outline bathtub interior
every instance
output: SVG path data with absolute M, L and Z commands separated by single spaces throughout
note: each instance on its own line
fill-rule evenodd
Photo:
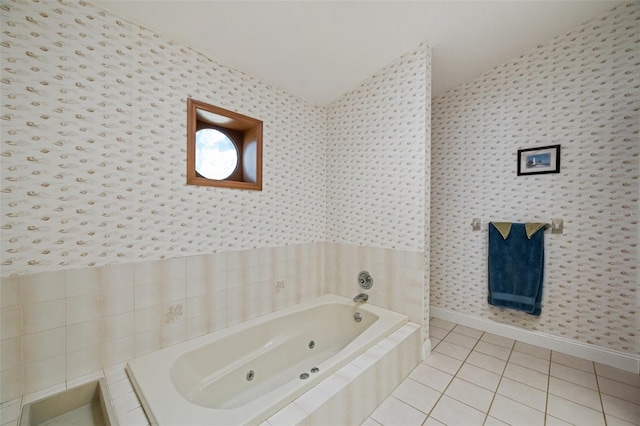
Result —
M 230 409 L 237 408 L 272 390 L 280 387 L 306 373 L 311 376 L 320 372 L 325 367 L 324 362 L 339 352 L 378 319 L 377 315 L 357 307 L 339 304 L 328 304 L 309 309 L 296 315 L 297 323 L 293 326 L 286 317 L 275 319 L 211 343 L 199 349 L 180 356 L 171 369 L 171 379 L 178 392 L 186 399 L 199 406 L 218 409 Z M 356 322 L 353 315 L 359 311 L 363 320 Z M 288 330 L 283 333 L 284 326 Z
M 258 424 L 331 375 L 408 322 L 408 316 L 367 304 L 354 304 L 351 299 L 329 294 L 306 302 L 140 357 L 128 362 L 127 369 L 133 385 L 152 424 L 170 425 L 239 424 Z M 253 383 L 248 387 L 247 372 L 254 370 Z M 360 312 L 363 319 L 359 323 L 354 320 L 354 312 Z M 310 374 L 308 380 L 300 380 L 299 375 L 304 371 Z M 310 373 L 312 367 L 319 367 L 320 372 Z M 309 349 L 310 340 L 315 341 L 314 350 Z

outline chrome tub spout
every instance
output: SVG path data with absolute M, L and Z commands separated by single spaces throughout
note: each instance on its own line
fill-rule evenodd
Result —
M 365 302 L 367 301 L 369 296 L 368 295 L 364 293 L 361 293 L 354 297 L 353 301 L 357 303 L 358 302 Z

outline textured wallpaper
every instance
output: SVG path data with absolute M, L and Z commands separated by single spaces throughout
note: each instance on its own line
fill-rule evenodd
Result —
M 82 2 L 33 1 L 2 1 L 2 95 L 1 165 L 2 181 L 2 276 L 191 255 L 325 240 L 325 108 L 316 107 L 241 72 L 227 68 L 197 52 Z M 263 192 L 186 186 L 186 99 L 190 96 L 264 121 Z
M 433 102 L 431 217 L 431 305 L 626 352 L 638 352 L 638 262 L 640 86 L 640 3 L 634 2 L 617 8 L 606 15 L 553 40 L 448 92 Z M 552 218 L 564 218 L 564 235 L 546 234 L 546 263 L 542 315 L 538 317 L 492 307 L 487 304 L 487 241 L 485 223 L 490 220 L 513 221 L 548 221 Z M 562 144 L 561 174 L 516 177 L 516 153 L 517 149 Z M 482 218 L 483 232 L 473 232 L 470 225 L 472 218 Z
M 428 176 L 426 152 L 430 140 L 427 131 L 430 104 L 430 77 L 431 49 L 425 43 L 416 50 L 407 54 L 377 73 L 354 90 L 345 94 L 327 108 L 327 241 L 406 250 L 424 250 L 425 185 L 425 172 Z

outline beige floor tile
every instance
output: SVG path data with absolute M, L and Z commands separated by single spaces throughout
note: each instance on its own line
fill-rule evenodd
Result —
M 456 377 L 453 380 L 447 389 L 445 395 L 455 399 L 468 405 L 484 413 L 487 412 L 494 396 L 494 392 L 488 390 L 479 386 Z
M 514 364 L 508 363 L 503 376 L 511 379 L 533 387 L 546 392 L 547 390 L 549 376 L 545 374 Z
M 498 388 L 497 393 L 501 395 L 514 400 L 537 410 L 544 412 L 546 409 L 546 405 L 547 393 L 538 389 L 505 377 L 503 377 Z
M 409 377 L 427 386 L 440 392 L 443 392 L 449 384 L 453 378 L 453 376 L 444 372 L 424 363 L 421 363 L 410 373 Z
M 450 374 L 454 375 L 458 370 L 462 364 L 462 361 L 459 360 L 435 351 L 424 361 L 424 363 L 444 372 Z
M 490 343 L 500 346 L 502 346 L 508 349 L 512 349 L 515 342 L 514 340 L 493 334 L 489 333 L 484 333 L 481 338 L 481 340 Z
M 449 334 L 444 340 L 446 342 L 452 343 L 463 347 L 468 349 L 472 349 L 477 343 L 479 339 L 470 337 L 460 334 L 456 333 L 454 328 L 454 331 Z
M 500 380 L 500 376 L 487 370 L 468 364 L 464 364 L 460 369 L 457 375 L 460 378 L 494 392 L 497 388 L 498 384 Z
M 473 350 L 467 359 L 466 363 L 485 369 L 500 375 L 502 374 L 508 361 L 497 358 Z
M 590 373 L 595 374 L 594 363 L 591 361 L 554 351 L 552 351 L 551 361 L 555 363 L 560 364 L 584 371 Z
M 609 379 L 605 377 L 599 377 L 598 380 L 599 389 L 601 393 L 613 396 L 636 404 L 640 404 L 640 388 Z
M 431 417 L 428 417 L 423 426 L 446 426 L 446 425 Z
M 605 414 L 636 424 L 640 424 L 640 405 L 631 403 L 627 401 L 604 394 L 602 394 L 601 397 Z
M 582 386 L 592 389 L 597 390 L 598 388 L 595 375 L 584 371 L 553 362 L 552 361 L 550 372 L 551 376 Z
M 518 341 L 516 341 L 513 350 L 548 360 L 550 359 L 551 355 L 551 350 Z
M 425 414 L 429 413 L 440 397 L 441 393 L 409 378 L 403 381 L 392 393 L 392 395 L 401 401 L 425 413 Z
M 450 343 L 445 340 L 442 340 L 435 350 L 435 352 L 438 352 L 459 360 L 463 362 L 472 350 L 467 348 Z
M 441 341 L 440 339 L 434 338 L 430 338 L 431 343 L 432 347 L 432 350 L 434 350 L 438 345 Z
M 572 424 L 556 418 L 552 416 L 548 415 L 546 417 L 546 421 L 545 426 L 573 426 Z
M 636 426 L 640 423 L 632 423 L 618 418 L 605 413 L 606 420 L 607 422 L 607 426 Z
M 562 380 L 554 377 L 550 377 L 549 388 L 549 393 L 574 402 L 597 410 L 601 412 L 601 405 L 600 396 L 597 391 Z
M 429 336 L 430 338 L 434 337 L 441 340 L 445 338 L 448 333 L 449 335 L 449 331 L 443 329 L 438 327 L 432 326 L 430 323 L 429 330 Z
M 483 332 L 483 331 L 473 328 L 460 325 L 457 325 L 453 330 L 453 332 L 477 339 L 478 339 L 482 336 Z
M 537 371 L 544 374 L 548 374 L 549 372 L 550 362 L 547 360 L 523 353 L 521 352 L 513 351 L 509 359 L 509 362 L 515 364 Z
M 503 360 L 508 360 L 511 350 L 511 349 L 498 345 L 480 340 L 476 346 L 475 346 L 474 350 Z
M 484 426 L 510 426 L 509 424 L 495 418 L 491 416 L 488 416 L 485 422 Z
M 602 412 L 594 410 L 590 408 L 553 395 L 549 395 L 548 400 L 547 412 L 549 415 L 573 424 L 583 426 L 605 426 L 604 416 Z
M 507 398 L 500 395 L 496 395 L 490 410 L 489 415 L 509 424 L 514 425 L 543 425 L 544 423 L 545 414 L 542 412 L 520 403 Z
M 431 413 L 430 416 L 439 421 L 447 425 L 463 425 L 467 426 L 482 425 L 485 418 L 485 414 L 473 408 L 445 395 L 440 400 Z
M 371 415 L 372 418 L 383 426 L 420 426 L 426 420 L 427 415 L 390 395 L 380 405 Z
M 370 417 L 369 417 L 360 425 L 363 426 L 380 426 L 380 424 Z
M 597 376 L 602 376 L 614 380 L 633 386 L 640 387 L 640 375 L 636 374 L 612 367 L 596 363 L 595 366 Z
M 454 323 L 439 319 L 440 318 L 432 318 L 429 323 L 429 325 L 434 327 L 438 327 L 445 330 L 450 331 L 457 325 Z

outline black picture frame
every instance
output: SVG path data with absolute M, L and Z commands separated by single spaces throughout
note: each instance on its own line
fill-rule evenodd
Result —
M 525 149 L 521 149 L 517 151 L 517 176 L 536 175 L 543 174 L 560 173 L 561 145 L 552 145 L 550 146 L 537 147 Z

